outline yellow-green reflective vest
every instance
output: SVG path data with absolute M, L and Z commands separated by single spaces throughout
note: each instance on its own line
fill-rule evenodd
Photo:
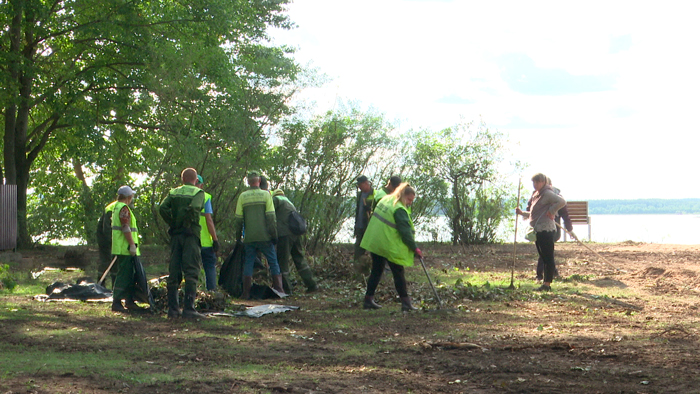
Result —
M 122 202 L 116 202 L 112 212 L 112 255 L 130 255 L 129 250 L 129 244 L 124 235 L 119 217 L 119 213 L 124 206 L 128 207 L 130 214 L 130 226 L 133 239 L 137 247 L 136 255 L 140 257 L 140 252 L 137 223 L 133 212 L 128 205 Z
M 117 203 L 119 201 L 113 201 L 105 207 L 105 209 L 104 213 L 111 212 L 113 212 L 114 207 Z
M 407 209 L 400 201 L 394 204 L 394 198 L 383 198 L 377 205 L 371 218 L 361 243 L 361 247 L 366 250 L 386 258 L 391 262 L 400 265 L 409 267 L 414 265 L 414 251 L 409 248 L 403 241 L 395 223 L 394 214 L 397 209 L 403 209 L 408 213 Z M 413 228 L 413 223 L 409 213 L 409 218 L 412 230 Z
M 213 240 L 208 228 L 206 220 L 205 212 L 205 208 L 203 208 L 200 215 L 200 220 L 199 220 L 201 228 L 201 247 L 213 247 Z M 204 203 L 206 207 L 207 201 L 210 201 L 212 197 L 210 194 L 205 192 L 205 198 Z

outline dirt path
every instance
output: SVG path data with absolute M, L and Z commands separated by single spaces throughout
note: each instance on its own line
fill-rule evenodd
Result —
M 3 357 L 26 358 L 26 368 L 13 361 L 10 371 L 0 366 L 0 393 L 157 393 L 189 392 L 194 393 L 506 393 L 700 393 L 700 349 L 697 312 L 700 305 L 700 246 L 656 245 L 631 243 L 588 245 L 612 263 L 608 264 L 574 243 L 556 245 L 556 255 L 562 280 L 553 284 L 554 293 L 531 293 L 535 250 L 533 244 L 519 245 L 515 266 L 515 292 L 503 290 L 509 284 L 513 245 L 466 248 L 449 247 L 425 248 L 429 265 L 445 304 L 439 311 L 419 266 L 410 269 L 411 294 L 424 310 L 406 315 L 395 302 L 389 273 L 383 280 L 377 297 L 385 307 L 377 311 L 361 310 L 362 284 L 329 278 L 339 274 L 327 267 L 316 270 L 328 274 L 320 293 L 296 296 L 285 303 L 301 306 L 301 310 L 257 319 L 218 318 L 199 323 L 169 322 L 162 316 L 120 316 L 105 311 L 106 305 L 40 303 L 9 294 L 0 298 L 0 329 Z M 455 268 L 467 278 L 491 277 L 489 286 L 454 286 Z M 349 258 L 349 250 L 339 250 L 334 259 Z M 118 361 L 99 368 L 94 362 L 111 359 Z M 63 366 L 54 364 L 54 359 L 65 359 Z M 124 342 L 134 348 L 123 350 Z

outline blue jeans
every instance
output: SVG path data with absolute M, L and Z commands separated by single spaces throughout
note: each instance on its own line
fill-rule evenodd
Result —
M 274 245 L 271 241 L 262 241 L 258 242 L 244 243 L 245 251 L 245 262 L 243 272 L 243 276 L 253 276 L 254 264 L 257 252 L 261 252 L 267 259 L 271 275 L 280 275 L 280 268 L 278 262 Z
M 217 282 L 216 261 L 217 261 L 216 254 L 213 249 L 213 247 L 201 247 L 201 253 L 202 263 L 205 274 L 206 288 L 209 291 L 216 289 Z

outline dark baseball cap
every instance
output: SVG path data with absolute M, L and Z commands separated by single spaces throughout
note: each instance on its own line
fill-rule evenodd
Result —
M 400 176 L 394 175 L 396 176 L 391 176 L 389 183 L 394 187 L 398 187 L 402 182 L 402 180 Z
M 357 177 L 356 181 L 358 185 L 360 184 L 368 181 L 368 179 L 365 175 L 361 175 Z

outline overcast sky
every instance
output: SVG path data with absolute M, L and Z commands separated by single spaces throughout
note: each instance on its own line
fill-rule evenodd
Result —
M 303 96 L 315 100 L 319 113 L 331 108 L 338 99 L 355 101 L 381 111 L 402 130 L 425 128 L 437 130 L 457 124 L 461 119 L 479 121 L 507 135 L 515 158 L 530 164 L 522 179 L 531 190 L 530 176 L 539 171 L 551 177 L 567 199 L 700 198 L 700 147 L 698 143 L 700 72 L 698 3 L 691 1 L 651 2 L 620 1 L 582 2 L 556 1 L 322 0 L 296 0 L 289 7 L 289 15 L 298 27 L 291 31 L 273 31 L 274 44 L 294 45 L 298 62 L 315 67 L 333 79 L 322 88 L 305 92 Z

